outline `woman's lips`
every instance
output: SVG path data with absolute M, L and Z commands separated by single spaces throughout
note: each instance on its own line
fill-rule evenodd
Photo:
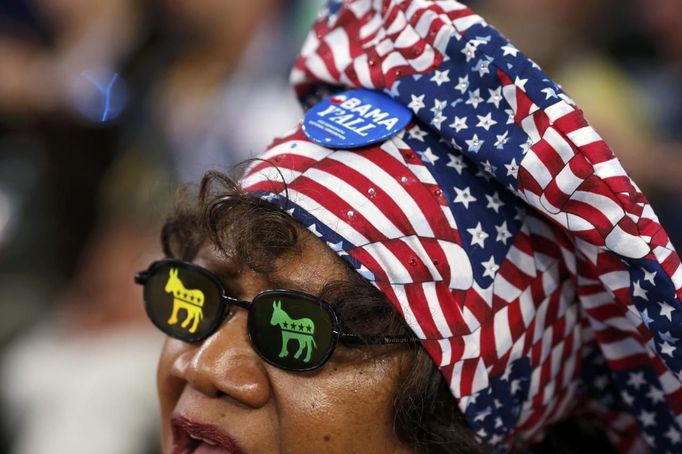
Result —
M 183 416 L 172 416 L 171 421 L 173 436 L 173 454 L 246 454 L 232 437 L 215 426 L 196 422 Z

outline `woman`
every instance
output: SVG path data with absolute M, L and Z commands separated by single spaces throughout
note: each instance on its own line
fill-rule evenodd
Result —
M 291 76 L 302 100 L 309 105 L 333 94 L 309 109 L 301 126 L 273 146 L 246 170 L 238 185 L 221 175 L 209 174 L 202 183 L 198 203 L 178 212 L 164 230 L 165 259 L 136 276 L 145 286 L 146 307 L 152 321 L 171 337 L 162 353 L 158 377 L 166 452 L 450 452 L 591 450 L 604 449 L 604 437 L 619 452 L 673 452 L 681 450 L 679 361 L 681 264 L 647 202 L 571 100 L 527 58 L 467 8 L 455 2 L 334 2 L 313 28 Z M 341 87 L 384 88 L 389 97 L 371 90 L 342 91 Z

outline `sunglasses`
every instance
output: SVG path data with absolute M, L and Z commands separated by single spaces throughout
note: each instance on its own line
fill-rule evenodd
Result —
M 195 264 L 173 259 L 165 259 L 152 263 L 147 270 L 136 273 L 135 282 L 144 286 L 144 300 L 146 312 L 152 323 L 168 336 L 187 342 L 200 342 L 213 334 L 230 314 L 233 306 L 242 308 L 248 311 L 247 327 L 251 343 L 255 351 L 268 363 L 289 371 L 310 371 L 320 367 L 330 358 L 338 342 L 347 345 L 374 345 L 418 342 L 418 338 L 395 336 L 361 336 L 341 330 L 339 317 L 333 306 L 314 296 L 298 291 L 279 289 L 260 292 L 249 302 L 228 296 L 221 280 L 209 271 Z

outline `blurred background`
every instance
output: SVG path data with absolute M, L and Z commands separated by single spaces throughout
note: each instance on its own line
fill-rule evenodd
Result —
M 260 152 L 272 138 L 293 126 L 301 113 L 287 84 L 288 70 L 322 0 L 0 0 L 0 453 L 22 454 L 63 453 L 158 453 L 154 371 L 162 339 L 147 322 L 142 309 L 141 292 L 132 282 L 132 274 L 160 255 L 158 232 L 180 184 L 197 181 L 206 169 L 222 169 Z M 677 246 L 682 243 L 682 2 L 676 0 L 473 0 L 468 2 L 566 88 L 644 190 Z

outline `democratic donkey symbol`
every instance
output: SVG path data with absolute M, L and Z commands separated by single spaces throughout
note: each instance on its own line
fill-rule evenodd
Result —
M 165 287 L 165 292 L 173 294 L 173 308 L 171 316 L 167 322 L 170 326 L 178 323 L 178 313 L 180 309 L 184 309 L 188 313 L 180 326 L 186 329 L 193 320 L 193 324 L 189 330 L 190 334 L 195 332 L 201 319 L 203 318 L 203 313 L 204 295 L 202 291 L 197 289 L 186 289 L 183 283 L 178 277 L 178 268 L 171 268 L 169 272 L 169 277 Z
M 298 341 L 299 347 L 293 358 L 298 359 L 306 347 L 306 357 L 302 360 L 306 363 L 310 361 L 313 348 L 317 348 L 313 337 L 315 330 L 314 322 L 310 318 L 295 319 L 291 319 L 287 313 L 281 308 L 281 301 L 277 301 L 273 303 L 273 311 L 270 323 L 273 325 L 279 325 L 281 330 L 282 342 L 282 347 L 278 357 L 283 358 L 289 356 L 287 346 L 290 339 L 294 339 Z

